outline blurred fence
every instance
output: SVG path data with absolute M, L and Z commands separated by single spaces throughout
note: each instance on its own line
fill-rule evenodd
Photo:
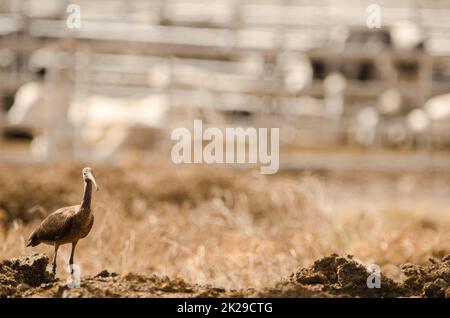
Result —
M 124 143 L 147 143 L 151 135 L 158 140 L 158 132 L 203 116 L 211 125 L 259 125 L 281 127 L 281 142 L 284 146 L 325 147 L 346 145 L 416 147 L 432 150 L 450 146 L 450 97 L 450 88 L 450 1 L 377 1 L 381 9 L 382 29 L 371 29 L 366 26 L 368 1 L 182 0 L 155 1 L 133 0 L 23 1 L 3 0 L 0 5 L 0 77 L 3 113 L 0 117 L 0 129 L 11 129 L 13 125 L 7 120 L 14 96 L 24 87 L 35 93 L 34 106 L 43 119 L 39 122 L 34 115 L 24 126 L 32 131 L 35 155 L 43 159 L 60 156 L 79 157 L 99 154 L 103 159 L 112 156 Z M 67 28 L 67 6 L 74 3 L 81 7 L 81 29 Z M 32 70 L 46 70 L 42 78 Z M 444 95 L 430 104 L 430 97 Z M 27 90 L 23 90 L 23 101 L 27 103 Z M 20 126 L 20 118 L 17 114 L 15 126 Z M 30 83 L 41 83 L 37 86 L 25 86 Z

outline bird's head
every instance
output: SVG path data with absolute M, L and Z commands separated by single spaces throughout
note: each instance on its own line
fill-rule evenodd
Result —
M 82 170 L 82 172 L 83 178 L 85 182 L 88 180 L 92 181 L 97 191 L 99 190 L 99 188 L 96 183 L 95 179 L 93 175 L 92 170 L 90 167 L 87 167 Z

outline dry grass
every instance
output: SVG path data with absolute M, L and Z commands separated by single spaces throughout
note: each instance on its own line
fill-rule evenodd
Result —
M 450 252 L 450 203 L 449 176 L 417 174 L 413 175 L 389 175 L 367 174 L 363 175 L 314 174 L 302 173 L 271 176 L 260 175 L 257 170 L 236 170 L 214 167 L 155 164 L 151 166 L 134 165 L 117 167 L 94 166 L 94 173 L 102 191 L 94 194 L 95 225 L 89 236 L 79 243 L 75 262 L 81 265 L 82 274 L 95 274 L 104 269 L 120 273 L 135 272 L 143 274 L 155 272 L 172 276 L 179 276 L 193 283 L 210 284 L 230 288 L 267 286 L 301 266 L 308 266 L 316 259 L 333 252 L 341 254 L 350 253 L 367 263 L 375 262 L 394 277 L 399 274 L 393 265 L 406 262 L 425 263 L 430 256 L 441 256 Z M 48 213 L 61 206 L 76 204 L 80 201 L 82 188 L 81 165 L 70 166 L 0 167 L 0 218 L 6 226 L 0 232 L 0 260 L 33 252 L 24 243 L 28 235 L 43 217 L 35 207 L 41 205 Z M 59 277 L 65 277 L 64 269 L 70 254 L 70 245 L 60 248 L 59 259 Z M 40 246 L 32 250 L 52 254 L 52 247 Z

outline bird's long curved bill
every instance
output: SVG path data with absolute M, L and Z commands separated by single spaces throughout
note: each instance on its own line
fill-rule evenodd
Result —
M 97 191 L 99 191 L 99 188 L 95 180 L 95 179 L 91 173 L 89 173 L 87 177 L 88 179 L 92 181 Z

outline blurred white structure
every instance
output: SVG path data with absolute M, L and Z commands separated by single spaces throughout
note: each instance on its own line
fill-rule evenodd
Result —
M 102 96 L 90 96 L 86 99 L 79 102 L 71 103 L 67 116 L 71 126 L 69 130 L 75 131 L 75 145 L 81 146 L 81 150 L 90 149 L 91 156 L 98 159 L 106 159 L 113 155 L 121 146 L 125 146 L 129 143 L 136 143 L 136 134 L 133 141 L 129 136 L 135 133 L 137 128 L 142 136 L 148 136 L 153 131 L 161 129 L 165 124 L 168 111 L 168 102 L 165 96 L 153 95 L 136 100 L 114 98 Z M 52 109 L 46 106 L 44 99 L 45 92 L 43 84 L 33 82 L 26 84 L 17 91 L 16 101 L 8 113 L 9 126 L 25 128 L 33 134 L 33 140 L 31 146 L 33 157 L 38 160 L 44 160 L 48 158 L 52 140 L 46 130 L 49 118 L 48 113 Z M 151 141 L 144 138 L 140 141 L 144 146 Z
M 283 78 L 284 87 L 287 92 L 291 94 L 297 94 L 303 90 L 312 82 L 313 72 L 310 60 L 306 56 L 302 54 L 297 53 L 283 52 L 278 58 L 277 62 L 277 66 Z
M 368 106 L 369 107 L 365 107 L 358 112 L 352 125 L 350 130 L 356 142 L 362 145 L 368 146 L 373 144 L 375 142 L 376 132 L 376 128 L 379 122 L 379 114 L 376 108 Z
M 423 32 L 421 28 L 416 23 L 406 20 L 398 21 L 393 24 L 390 29 L 390 33 L 392 42 L 394 46 L 397 50 L 408 51 L 415 49 L 424 39 Z
M 47 116 L 46 112 L 43 92 L 44 84 L 40 82 L 29 82 L 19 88 L 15 96 L 14 103 L 7 116 L 10 125 L 15 126 L 25 127 L 33 133 L 40 133 L 45 125 Z
M 318 147 L 344 146 L 350 135 L 357 144 L 387 146 L 403 144 L 410 145 L 417 134 L 434 134 L 442 146 L 450 139 L 445 129 L 446 102 L 432 99 L 424 106 L 429 98 L 450 91 L 450 25 L 448 17 L 450 1 L 426 2 L 420 0 L 396 1 L 381 0 L 376 3 L 382 8 L 382 28 L 376 29 L 366 28 L 366 7 L 374 2 L 367 0 L 351 0 L 337 4 L 333 1 L 221 0 L 76 0 L 82 9 L 82 29 L 72 31 L 66 27 L 66 1 L 52 0 L 5 0 L 0 3 L 0 39 L 5 46 L 0 51 L 0 89 L 7 99 L 19 88 L 14 106 L 8 117 L 13 125 L 29 125 L 36 137 L 33 143 L 34 153 L 44 157 L 54 155 L 48 150 L 75 141 L 74 148 L 87 150 L 92 155 L 107 157 L 122 145 L 143 140 L 134 134 L 143 135 L 142 128 L 157 127 L 165 121 L 168 106 L 172 110 L 167 128 L 177 124 L 175 119 L 190 121 L 202 115 L 214 124 L 282 126 L 294 144 Z M 39 96 L 40 84 L 32 83 L 34 74 L 27 74 L 27 63 L 50 70 L 46 75 L 47 95 Z M 51 111 L 38 109 L 43 97 Z M 149 95 L 149 108 L 139 106 Z
M 325 112 L 331 116 L 340 117 L 344 110 L 344 92 L 346 85 L 346 79 L 342 74 L 338 73 L 331 73 L 326 77 L 324 81 L 325 99 Z
M 430 125 L 430 120 L 425 111 L 421 109 L 414 109 L 408 114 L 406 118 L 407 124 L 409 128 L 414 133 L 422 133 L 426 131 L 429 127 Z
M 390 88 L 390 89 L 385 90 L 380 96 L 377 101 L 377 108 L 380 113 L 380 114 L 387 115 L 395 115 L 399 113 L 401 109 L 402 103 L 402 99 L 401 95 L 398 90 L 394 88 Z
M 443 95 L 436 96 L 427 101 L 427 102 L 424 107 L 425 111 L 431 120 L 440 120 L 445 119 L 450 117 L 450 94 L 445 94 Z

